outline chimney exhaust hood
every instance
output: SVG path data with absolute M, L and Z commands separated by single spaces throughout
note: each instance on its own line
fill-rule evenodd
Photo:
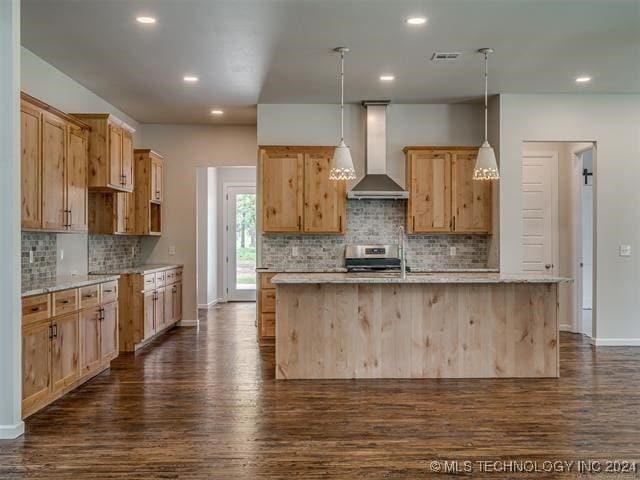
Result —
M 366 140 L 365 163 L 365 175 L 348 193 L 348 199 L 407 199 L 409 195 L 404 189 L 388 176 L 386 166 L 386 108 L 390 101 L 366 101 L 362 103 L 366 111 Z

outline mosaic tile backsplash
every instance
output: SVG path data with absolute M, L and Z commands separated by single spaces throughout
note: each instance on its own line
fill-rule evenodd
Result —
M 23 232 L 21 240 L 21 266 L 22 282 L 29 282 L 53 277 L 56 275 L 57 259 L 57 238 L 55 233 Z M 33 252 L 34 263 L 29 263 L 29 252 Z
M 262 236 L 261 267 L 301 269 L 311 267 L 315 269 L 344 267 L 344 252 L 346 244 L 397 244 L 399 226 L 405 226 L 405 202 L 397 200 L 349 200 L 347 204 L 347 227 L 345 235 L 326 235 L 266 234 Z M 488 235 L 409 235 L 406 241 L 408 265 L 415 271 L 443 269 L 486 268 L 488 259 Z M 291 257 L 291 247 L 299 247 L 299 256 Z M 455 246 L 457 251 L 455 256 L 449 256 L 451 246 Z
M 116 269 L 138 265 L 142 264 L 142 237 L 134 236 L 100 235 L 89 235 L 89 272 L 103 272 Z

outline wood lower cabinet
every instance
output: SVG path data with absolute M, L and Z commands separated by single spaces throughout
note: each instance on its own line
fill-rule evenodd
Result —
M 344 233 L 346 226 L 346 182 L 329 180 L 329 173 L 334 147 L 307 147 L 276 146 L 260 148 L 259 175 L 259 204 L 262 232 L 269 233 L 299 232 L 304 233 Z
M 109 367 L 110 363 L 118 354 L 118 301 L 115 281 L 101 284 L 24 298 L 22 302 L 22 388 L 22 416 L 25 418 Z M 115 293 L 102 294 L 107 288 Z
M 140 274 L 122 275 L 119 282 L 120 296 L 120 307 L 119 346 L 120 351 L 133 352 L 144 346 L 158 335 L 169 329 L 182 319 L 182 268 L 178 267 L 147 274 Z
M 273 272 L 258 273 L 257 312 L 257 340 L 260 345 L 272 345 L 275 341 L 276 302 L 276 292 L 275 285 L 271 283 L 271 278 L 277 274 Z
M 492 208 L 492 182 L 474 181 L 472 178 L 478 147 L 406 147 L 406 184 L 409 191 L 409 198 L 407 204 L 407 233 L 492 234 L 491 212 Z
M 87 230 L 87 182 L 88 160 L 88 136 L 89 126 L 38 100 L 23 93 L 21 103 L 21 123 L 22 229 L 27 230 L 40 230 L 58 232 L 83 232 Z

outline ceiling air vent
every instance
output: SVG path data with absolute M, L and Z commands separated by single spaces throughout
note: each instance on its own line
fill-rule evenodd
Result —
M 462 53 L 456 52 L 436 52 L 431 56 L 431 61 L 453 61 L 458 59 L 461 54 Z

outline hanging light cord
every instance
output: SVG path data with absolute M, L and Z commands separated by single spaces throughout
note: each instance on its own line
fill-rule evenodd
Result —
M 344 51 L 341 51 L 341 89 L 341 142 L 344 141 Z
M 488 141 L 488 129 L 487 125 L 488 119 L 488 53 L 484 52 L 485 69 L 484 72 L 485 83 L 484 102 L 484 111 L 485 123 L 484 128 L 485 138 L 485 142 Z

